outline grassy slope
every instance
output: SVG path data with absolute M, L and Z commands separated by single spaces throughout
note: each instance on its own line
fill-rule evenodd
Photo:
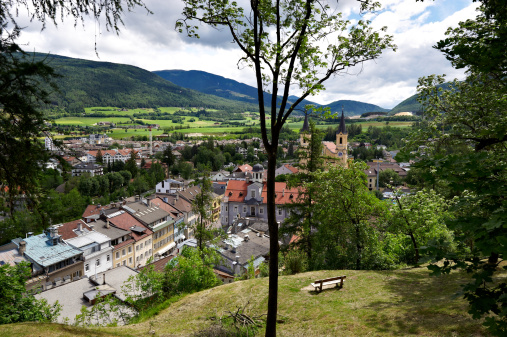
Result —
M 284 322 L 278 325 L 278 336 L 465 336 L 488 336 L 483 327 L 466 313 L 466 303 L 461 299 L 453 299 L 452 296 L 463 282 L 466 275 L 457 273 L 441 277 L 429 277 L 427 268 L 393 271 L 318 271 L 280 278 L 279 313 Z M 151 329 L 155 330 L 157 336 L 186 336 L 210 324 L 209 316 L 222 315 L 224 310 L 233 310 L 248 303 L 247 314 L 256 315 L 264 313 L 267 305 L 267 292 L 268 280 L 265 278 L 229 284 L 187 296 L 148 321 L 126 327 L 91 329 L 87 330 L 53 324 L 20 324 L 0 326 L 0 335 L 17 336 L 146 336 Z M 314 279 L 347 274 L 347 280 L 342 290 L 334 288 L 326 290 L 319 294 L 305 289 Z

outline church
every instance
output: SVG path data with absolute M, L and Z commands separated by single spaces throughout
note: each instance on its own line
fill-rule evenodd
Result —
M 336 134 L 336 142 L 323 141 L 322 155 L 325 164 L 342 165 L 340 166 L 348 167 L 348 155 L 347 150 L 348 142 L 347 138 L 348 136 L 345 125 L 344 113 L 342 108 L 342 113 L 339 127 Z M 306 115 L 302 129 L 300 131 L 300 148 L 303 149 L 309 145 L 310 135 L 310 131 L 308 119 L 308 115 Z M 301 163 L 304 163 L 303 159 Z

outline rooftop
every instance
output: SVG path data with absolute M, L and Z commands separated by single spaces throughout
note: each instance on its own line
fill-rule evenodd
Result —
M 47 267 L 76 256 L 82 255 L 82 251 L 76 249 L 64 242 L 59 242 L 52 246 L 52 240 L 45 234 L 42 234 L 33 236 L 22 239 L 21 238 L 12 240 L 19 248 L 19 241 L 26 241 L 26 248 L 25 255 L 36 263 L 44 267 Z

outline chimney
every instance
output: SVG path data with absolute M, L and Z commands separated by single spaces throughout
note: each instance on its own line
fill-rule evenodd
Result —
M 285 188 L 283 188 L 282 194 L 282 198 L 283 196 L 284 198 Z
M 83 231 L 82 223 L 81 220 L 78 224 L 77 230 L 81 232 Z
M 108 218 L 106 221 L 106 226 L 105 226 L 108 230 L 110 227 L 110 223 Z
M 24 254 L 26 250 L 26 242 L 24 241 L 20 241 L 19 244 L 19 248 L 18 250 L 20 255 L 23 256 L 24 256 Z
M 247 233 L 244 237 L 244 241 L 247 242 L 249 241 L 249 236 Z
M 33 232 L 28 232 L 27 235 L 27 237 L 32 237 L 33 236 Z
M 95 225 L 91 224 L 87 226 L 93 231 L 94 230 L 94 226 Z

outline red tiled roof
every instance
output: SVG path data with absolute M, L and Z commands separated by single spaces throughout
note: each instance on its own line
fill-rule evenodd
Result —
M 98 205 L 88 205 L 84 212 L 83 211 L 82 218 L 90 217 L 88 216 L 100 214 L 101 209 L 102 210 L 105 210 L 110 208 L 110 205 L 106 205 L 104 206 L 98 207 Z
M 229 180 L 227 184 L 225 195 L 228 198 L 229 202 L 243 202 L 245 197 L 247 193 L 247 188 L 249 184 L 245 181 L 235 180 Z
M 237 170 L 235 171 L 245 172 L 249 172 L 253 170 L 252 166 L 248 164 L 243 164 L 245 165 L 238 166 Z
M 65 223 L 58 227 L 58 234 L 62 236 L 62 239 L 66 240 L 69 239 L 74 238 L 78 236 L 73 230 L 78 228 L 78 224 L 81 223 L 83 229 L 87 229 L 91 231 L 92 229 L 82 220 L 80 219 Z
M 292 166 L 289 164 L 284 164 L 285 167 L 289 170 L 294 173 L 298 173 L 298 169 L 297 168 Z
M 330 152 L 335 153 L 337 152 L 336 148 L 336 144 L 333 142 L 325 141 L 321 143 L 330 151 Z
M 289 189 L 287 188 L 287 184 L 284 182 L 275 182 L 275 204 L 279 205 L 283 205 L 294 201 L 299 197 L 299 192 L 297 188 Z M 267 199 L 267 187 L 264 183 L 262 194 L 263 202 L 266 203 Z
M 141 240 L 154 233 L 150 229 L 145 226 L 134 217 L 128 213 L 124 212 L 126 213 L 109 218 L 109 222 L 114 226 L 131 232 L 131 234 L 134 240 L 137 241 Z M 135 226 L 145 228 L 144 234 L 138 234 L 130 229 Z

